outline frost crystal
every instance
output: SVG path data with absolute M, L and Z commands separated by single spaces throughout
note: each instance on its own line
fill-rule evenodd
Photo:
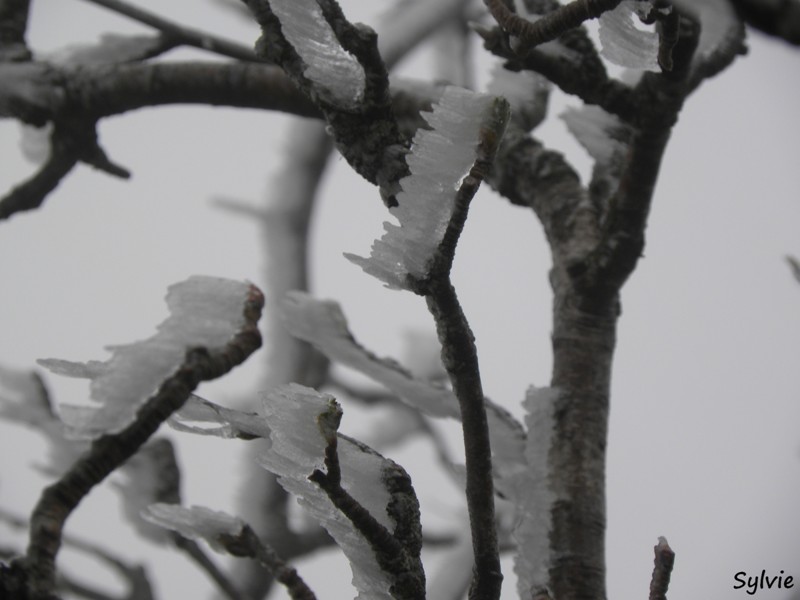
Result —
M 356 108 L 363 98 L 366 78 L 363 68 L 355 57 L 343 49 L 315 0 L 270 0 L 270 7 L 280 21 L 283 34 L 306 65 L 305 76 L 315 84 L 316 89 L 324 91 L 334 103 L 343 108 Z
M 50 158 L 51 150 L 50 137 L 53 130 L 53 122 L 49 122 L 41 127 L 35 127 L 25 124 L 20 124 L 20 148 L 24 157 L 30 162 L 35 165 L 42 165 Z
M 550 466 L 548 462 L 552 434 L 555 424 L 555 403 L 558 397 L 558 391 L 551 388 L 530 388 L 526 395 L 525 405 L 528 433 L 525 455 L 527 468 L 519 473 L 515 480 L 515 485 L 509 495 L 514 503 L 517 514 L 512 534 L 517 544 L 517 552 L 515 560 L 515 571 L 518 577 L 518 592 L 520 598 L 530 598 L 549 581 L 549 542 L 551 529 L 550 512 L 556 497 L 549 484 Z
M 241 437 L 246 438 L 258 437 L 267 438 L 269 434 L 269 429 L 260 415 L 241 412 L 219 406 L 192 394 L 183 406 L 170 417 L 168 424 L 176 430 L 190 433 L 227 438 Z
M 601 55 L 613 63 L 628 68 L 656 71 L 660 70 L 657 59 L 659 42 L 658 36 L 654 30 L 645 31 L 637 28 L 634 19 L 638 22 L 638 18 L 635 14 L 641 2 L 634 0 L 624 0 L 615 9 L 602 14 L 599 19 L 599 34 L 602 47 Z
M 445 89 L 443 96 L 432 112 L 421 114 L 433 130 L 419 130 L 414 136 L 412 148 L 406 160 L 411 174 L 400 180 L 402 191 L 397 195 L 398 205 L 390 210 L 400 224 L 384 223 L 385 234 L 373 244 L 370 259 L 347 254 L 347 258 L 394 289 L 407 288 L 407 277 L 422 279 L 428 275 L 431 260 L 442 240 L 453 213 L 456 193 L 463 179 L 476 161 L 481 129 L 493 115 L 497 98 L 452 86 Z
M 146 340 L 126 345 L 111 347 L 112 357 L 106 362 L 93 361 L 78 363 L 56 359 L 44 359 L 37 361 L 40 365 L 60 375 L 91 379 L 91 398 L 99 407 L 61 405 L 61 418 L 75 437 L 92 439 L 107 433 L 118 433 L 133 421 L 138 410 L 183 363 L 188 350 L 196 348 L 217 348 L 225 346 L 244 325 L 243 306 L 249 294 L 249 284 L 211 277 L 193 276 L 186 281 L 170 286 L 166 299 L 171 315 L 158 326 L 158 332 Z
M 164 528 L 174 530 L 186 538 L 195 540 L 202 539 L 206 541 L 218 552 L 225 552 L 224 546 L 219 542 L 219 537 L 223 535 L 236 537 L 241 535 L 245 524 L 239 519 L 221 511 L 216 511 L 200 506 L 185 507 L 173 504 L 156 503 L 149 506 L 142 513 L 142 517 L 147 521 Z
M 301 504 L 320 522 L 336 541 L 348 558 L 352 568 L 354 585 L 359 592 L 359 598 L 390 599 L 391 580 L 378 564 L 373 551 L 367 542 L 348 519 L 333 505 L 325 492 L 307 478 L 316 469 L 325 470 L 324 463 L 325 450 L 331 436 L 335 436 L 341 409 L 332 397 L 292 383 L 268 393 L 263 402 L 265 418 L 272 431 L 270 448 L 259 460 L 263 467 L 279 476 L 279 482 L 288 491 L 296 496 Z M 391 463 L 373 451 L 344 437 L 338 436 L 338 453 L 342 474 L 342 486 L 388 530 L 392 532 L 396 526 L 386 511 L 391 497 L 384 485 L 384 471 Z

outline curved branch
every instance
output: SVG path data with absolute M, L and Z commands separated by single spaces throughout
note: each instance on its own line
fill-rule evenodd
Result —
M 108 9 L 154 28 L 160 31 L 171 40 L 183 45 L 197 48 L 235 59 L 252 62 L 260 61 L 252 48 L 227 40 L 220 38 L 209 33 L 186 27 L 121 0 L 85 0 L 91 3 Z
M 596 18 L 620 4 L 621 0 L 576 0 L 564 6 L 559 7 L 534 21 L 530 21 L 514 14 L 505 4 L 503 0 L 483 0 L 492 15 L 505 32 L 517 38 L 519 46 L 516 51 L 523 56 L 538 45 L 556 39 L 569 30 L 579 26 L 585 21 Z

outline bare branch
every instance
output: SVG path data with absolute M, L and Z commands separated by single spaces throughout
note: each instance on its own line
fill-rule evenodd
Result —
M 108 9 L 159 30 L 169 39 L 179 44 L 194 47 L 228 57 L 250 62 L 255 62 L 260 60 L 251 48 L 231 41 L 220 38 L 209 33 L 186 27 L 157 15 L 139 7 L 130 4 L 122 0 L 85 0 L 91 3 Z
M 261 542 L 256 534 L 249 526 L 245 526 L 241 535 L 235 538 L 231 536 L 222 536 L 220 540 L 231 554 L 238 556 L 248 556 L 256 559 L 274 575 L 276 579 L 286 587 L 290 597 L 294 600 L 316 600 L 316 596 L 307 585 L 294 568 L 284 562 L 273 549 Z
M 654 548 L 655 557 L 654 560 L 654 568 L 650 585 L 650 589 L 649 600 L 667 600 L 667 594 L 670 578 L 674 563 L 675 554 L 664 537 L 659 537 L 658 543 Z
M 530 21 L 512 13 L 502 0 L 483 0 L 492 15 L 505 32 L 518 39 L 516 51 L 523 56 L 539 44 L 554 40 L 567 31 L 581 25 L 584 21 L 598 17 L 605 12 L 614 9 L 622 0 L 576 0 L 564 6 L 554 10 L 534 21 Z
M 0 0 L 0 62 L 22 62 L 31 60 L 31 54 L 26 44 L 25 35 L 27 29 L 30 0 Z

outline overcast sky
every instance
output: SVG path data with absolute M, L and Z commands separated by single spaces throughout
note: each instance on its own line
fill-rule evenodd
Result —
M 654 203 L 644 258 L 624 290 L 613 379 L 608 468 L 608 575 L 610 599 L 645 598 L 652 566 L 652 548 L 660 534 L 667 537 L 677 554 L 671 597 L 732 599 L 745 593 L 732 590 L 734 573 L 787 572 L 800 584 L 800 397 L 800 288 L 783 260 L 786 254 L 800 255 L 800 77 L 800 52 L 753 33 L 750 54 L 690 97 L 670 142 Z M 163 298 L 167 285 L 199 273 L 261 282 L 264 264 L 256 225 L 213 205 L 213 197 L 232 197 L 256 205 L 276 188 L 269 176 L 278 170 L 288 117 L 253 111 L 174 107 L 141 111 L 102 122 L 99 136 L 110 157 L 134 172 L 127 183 L 79 166 L 39 210 L 0 223 L 0 316 L 0 364 L 28 369 L 37 358 L 104 359 L 103 347 L 149 336 L 166 314 Z M 487 394 L 521 418 L 520 402 L 528 385 L 547 385 L 551 366 L 548 250 L 534 215 L 485 190 L 475 200 L 456 260 L 455 283 L 476 335 Z M 344 251 L 365 255 L 387 216 L 376 191 L 335 156 L 314 222 L 312 285 L 317 296 L 340 300 L 358 339 L 378 354 L 403 357 L 406 330 L 433 330 L 422 299 L 389 290 L 340 256 Z M 119 521 L 115 499 L 104 489 L 95 491 L 70 521 L 70 527 L 135 557 L 154 556 L 163 598 L 191 590 L 209 589 L 184 559 L 136 541 Z M 234 511 L 238 443 L 178 436 L 185 468 L 185 502 Z M 34 0 L 29 43 L 44 52 L 109 31 L 141 32 L 146 30 L 79 0 Z M 36 436 L 0 425 L 0 507 L 27 512 L 46 481 L 27 466 L 44 460 L 43 445 Z M 429 450 L 418 442 L 397 457 L 411 472 L 430 522 L 458 527 L 463 506 L 451 491 L 444 497 L 427 467 Z M 162 3 L 139 2 L 175 19 L 251 44 L 258 30 L 210 1 Z M 0 189 L 7 191 L 35 168 L 21 157 L 17 124 L 0 121 Z M 222 404 L 237 401 L 256 387 L 260 355 L 249 364 L 201 393 Z M 557 94 L 540 138 L 564 151 L 585 176 L 589 163 L 557 117 L 566 100 Z M 348 571 L 301 564 L 303 576 L 327 598 L 333 581 L 349 581 Z M 87 390 L 83 383 L 46 376 L 58 402 L 82 402 Z M 342 1 L 348 17 L 368 22 L 387 2 L 363 3 Z M 405 75 L 424 77 L 429 60 L 421 53 L 400 67 Z M 344 430 L 357 432 L 366 426 L 345 409 Z M 503 598 L 517 597 L 509 561 Z M 764 591 L 757 598 L 788 599 L 786 592 Z M 197 52 L 170 56 L 196 58 Z

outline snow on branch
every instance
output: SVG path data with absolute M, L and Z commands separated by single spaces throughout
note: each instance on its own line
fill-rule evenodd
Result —
M 281 306 L 286 326 L 291 334 L 314 345 L 334 362 L 350 367 L 383 385 L 408 405 L 424 414 L 434 417 L 446 417 L 460 419 L 459 403 L 452 390 L 416 379 L 393 359 L 382 359 L 360 345 L 349 330 L 340 306 L 336 302 L 315 300 L 310 295 L 299 292 L 288 293 Z M 486 399 L 486 406 L 494 457 L 493 468 L 498 489 L 505 489 L 504 478 L 522 465 L 525 436 L 522 426 L 503 408 Z
M 344 50 L 322 12 L 316 0 L 269 0 L 270 7 L 279 20 L 283 34 L 306 65 L 304 74 L 314 85 L 317 93 L 326 95 L 328 101 L 343 108 L 355 109 L 363 100 L 366 82 L 365 70 L 354 55 Z
M 98 407 L 60 406 L 61 418 L 76 437 L 92 439 L 104 434 L 119 432 L 134 421 L 137 412 L 158 390 L 162 383 L 175 373 L 184 362 L 188 351 L 194 348 L 223 348 L 247 323 L 242 307 L 252 287 L 247 284 L 206 276 L 193 276 L 186 281 L 170 286 L 166 300 L 172 314 L 158 326 L 158 332 L 146 340 L 124 345 L 109 347 L 113 357 L 104 362 L 94 361 L 79 363 L 57 359 L 42 359 L 36 362 L 58 375 L 91 379 L 91 399 Z
M 411 174 L 399 180 L 402 190 L 397 196 L 398 206 L 390 209 L 400 224 L 384 223 L 385 234 L 373 244 L 370 258 L 365 258 L 346 253 L 347 258 L 394 289 L 410 289 L 414 281 L 421 281 L 429 276 L 435 258 L 441 247 L 456 207 L 456 197 L 466 177 L 474 169 L 487 170 L 491 166 L 480 164 L 482 146 L 488 140 L 500 141 L 508 116 L 508 103 L 503 99 L 451 86 L 446 88 L 441 99 L 433 108 L 432 112 L 421 114 L 432 130 L 419 130 L 414 137 L 411 151 L 405 158 Z

